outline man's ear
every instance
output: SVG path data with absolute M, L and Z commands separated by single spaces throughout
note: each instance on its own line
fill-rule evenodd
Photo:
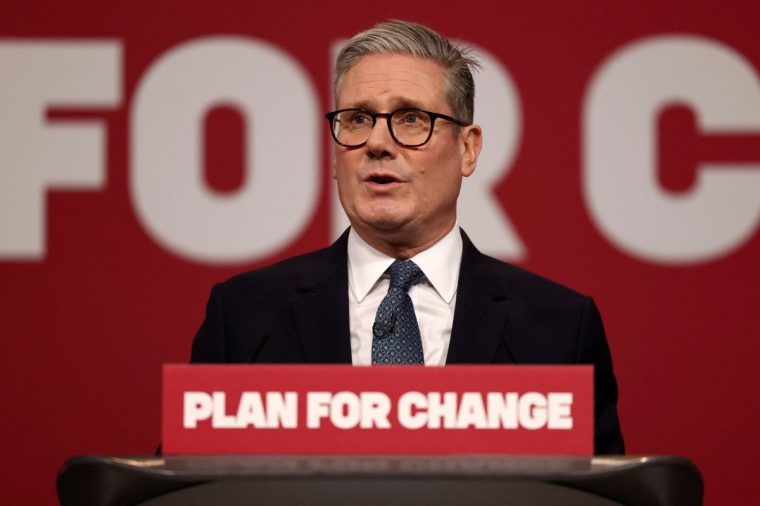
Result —
M 337 159 L 334 151 L 333 149 L 333 153 L 331 161 L 331 169 L 332 177 L 333 179 L 337 179 L 336 169 Z
M 460 133 L 460 140 L 462 148 L 461 155 L 461 176 L 468 177 L 474 172 L 482 145 L 482 131 L 480 125 L 474 124 L 461 128 L 464 129 Z

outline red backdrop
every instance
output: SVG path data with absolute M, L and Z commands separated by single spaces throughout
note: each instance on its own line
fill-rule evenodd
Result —
M 328 133 L 319 116 L 332 107 L 329 86 L 334 43 L 376 22 L 395 17 L 425 22 L 450 37 L 474 43 L 491 63 L 479 77 L 478 112 L 489 153 L 467 185 L 481 189 L 463 200 L 462 224 L 490 252 L 594 296 L 604 317 L 621 391 L 619 408 L 629 454 L 681 454 L 693 459 L 704 473 L 707 505 L 748 504 L 756 494 L 750 478 L 758 461 L 758 382 L 754 368 L 760 347 L 758 328 L 760 227 L 760 8 L 754 0 L 670 2 L 388 2 L 381 5 L 338 2 L 142 1 L 118 2 L 5 2 L 0 10 L 0 313 L 2 416 L 0 435 L 6 465 L 0 495 L 2 504 L 54 504 L 56 470 L 73 454 L 150 454 L 160 438 L 160 364 L 186 361 L 211 284 L 235 273 L 328 244 L 343 222 L 334 216 Z M 187 219 L 182 206 L 204 212 Z M 182 170 L 195 160 L 200 173 Z M 229 237 L 245 237 L 239 245 L 224 242 Z M 181 116 L 194 105 L 197 115 Z

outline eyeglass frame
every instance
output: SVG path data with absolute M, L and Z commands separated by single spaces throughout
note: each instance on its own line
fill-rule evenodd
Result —
M 459 126 L 470 126 L 472 123 L 460 120 L 451 116 L 418 108 L 410 107 L 403 107 L 390 112 L 383 113 L 379 112 L 373 112 L 360 108 L 349 108 L 341 109 L 326 113 L 325 117 L 328 121 L 332 137 L 337 144 L 349 148 L 356 148 L 364 146 L 368 141 L 372 130 L 375 126 L 379 117 L 386 119 L 386 123 L 390 134 L 393 140 L 398 144 L 404 147 L 414 148 L 422 146 L 429 142 L 432 137 L 435 125 L 435 121 L 439 118 L 449 121 Z M 400 141 L 395 135 L 390 120 L 393 115 L 402 111 L 417 111 L 425 113 L 430 117 L 431 123 L 428 135 L 423 142 L 416 144 L 407 144 Z M 359 144 L 344 144 L 338 140 L 334 127 L 334 119 L 340 113 L 346 111 L 359 111 L 365 113 L 371 117 L 372 121 L 372 125 L 367 139 L 363 142 Z

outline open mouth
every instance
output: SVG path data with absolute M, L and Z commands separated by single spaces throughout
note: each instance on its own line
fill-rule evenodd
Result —
M 397 182 L 397 181 L 394 177 L 385 175 L 374 175 L 369 178 L 370 182 L 378 184 L 383 184 L 381 185 Z

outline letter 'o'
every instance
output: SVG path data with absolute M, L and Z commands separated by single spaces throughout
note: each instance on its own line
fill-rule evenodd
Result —
M 299 236 L 312 217 L 319 193 L 320 156 L 318 104 L 312 84 L 306 73 L 287 53 L 263 41 L 240 37 L 206 37 L 182 44 L 166 53 L 147 70 L 136 91 L 131 113 L 131 194 L 138 217 L 151 236 L 164 247 L 184 258 L 207 263 L 223 263 L 252 261 L 271 255 Z M 246 162 L 244 184 L 232 194 L 217 194 L 205 184 L 202 150 L 204 118 L 209 109 L 219 105 L 232 106 L 240 112 L 246 122 L 245 157 Z

